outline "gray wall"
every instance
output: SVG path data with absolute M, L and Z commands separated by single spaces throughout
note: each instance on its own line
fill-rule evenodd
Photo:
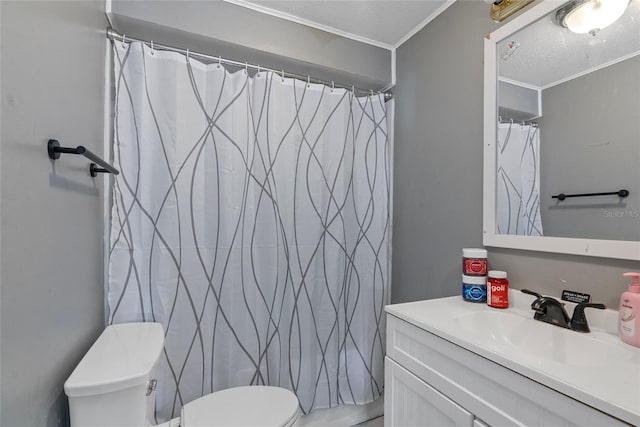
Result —
M 513 120 L 514 121 L 528 121 L 539 116 L 539 91 L 503 81 L 498 81 L 498 114 L 503 121 Z
M 640 119 L 640 57 L 635 57 L 542 91 L 542 105 L 543 117 L 540 122 L 541 212 L 544 234 L 549 236 L 572 237 L 583 237 L 616 240 L 640 241 Z M 564 194 L 616 191 L 623 188 L 630 191 L 630 197 L 623 199 L 614 196 L 568 199 L 560 202 L 550 196 L 560 193 Z
M 68 424 L 67 405 L 63 390 L 63 382 L 103 328 L 102 234 L 101 178 L 92 179 L 88 174 L 88 160 L 67 154 L 53 164 L 47 157 L 45 143 L 52 136 L 68 146 L 84 145 L 96 153 L 102 153 L 103 141 L 105 29 L 104 4 L 100 1 L 65 2 L 53 1 L 1 1 L 0 5 L 1 25 L 1 145 L 1 283 L 1 426 L 52 426 Z
M 462 248 L 482 246 L 482 178 L 483 36 L 497 27 L 488 16 L 489 6 L 483 2 L 464 2 L 458 1 L 399 48 L 397 52 L 395 99 L 394 204 L 392 300 L 396 302 L 453 295 L 460 291 Z
M 397 52 L 396 120 L 395 124 L 393 266 L 392 301 L 397 302 L 460 294 L 461 248 L 482 246 L 483 68 L 483 37 L 498 27 L 488 16 L 489 8 L 485 2 L 458 1 L 399 48 Z M 526 287 L 557 296 L 564 287 L 591 293 L 595 300 L 615 306 L 620 293 L 625 289 L 626 280 L 620 277 L 621 272 L 640 268 L 640 263 L 584 257 L 489 248 L 489 260 L 491 268 L 507 270 L 512 287 L 520 289 Z
M 261 65 L 325 79 L 366 88 L 381 89 L 391 81 L 391 52 L 386 49 L 369 45 L 222 1 L 176 0 L 152 1 L 113 0 L 111 20 L 115 29 L 131 37 L 173 45 L 216 56 L 221 56 L 241 61 L 253 61 Z

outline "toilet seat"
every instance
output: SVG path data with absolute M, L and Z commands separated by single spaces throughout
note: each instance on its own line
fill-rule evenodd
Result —
M 251 426 L 270 427 L 288 427 L 294 424 L 299 415 L 298 400 L 292 392 L 283 388 L 266 386 L 247 386 L 227 389 L 204 396 L 184 405 L 181 414 L 181 427 Z

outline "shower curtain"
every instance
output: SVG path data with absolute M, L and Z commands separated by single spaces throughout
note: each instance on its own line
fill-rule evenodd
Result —
M 113 42 L 115 74 L 114 160 L 121 173 L 114 180 L 110 234 L 109 271 L 107 298 L 110 323 L 137 321 L 160 322 L 167 333 L 158 373 L 157 420 L 178 416 L 182 405 L 212 391 L 243 385 L 274 385 L 295 391 L 303 412 L 344 404 L 363 404 L 376 399 L 382 394 L 385 335 L 384 306 L 388 301 L 390 242 L 391 142 L 387 132 L 387 110 L 381 95 L 357 97 L 350 91 L 309 83 L 262 71 L 250 77 L 245 69 L 231 73 L 217 63 L 207 64 L 174 52 L 154 51 L 142 44 Z
M 540 212 L 540 192 L 539 187 L 540 179 L 539 156 L 540 144 L 538 127 L 528 124 L 506 123 L 498 123 L 498 132 L 497 175 L 496 201 L 496 226 L 499 234 L 543 236 Z

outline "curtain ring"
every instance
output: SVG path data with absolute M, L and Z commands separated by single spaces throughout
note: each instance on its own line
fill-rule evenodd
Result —
M 310 76 L 307 76 L 307 86 L 310 86 Z
M 374 92 L 371 88 L 370 92 L 372 97 L 374 96 Z
M 335 88 L 335 86 L 334 81 L 331 81 L 331 86 L 332 92 Z
M 245 62 L 245 74 L 248 74 L 248 64 L 249 63 Z
M 186 49 L 186 58 L 187 62 L 189 62 L 190 56 L 190 50 L 188 49 Z
M 150 43 L 151 50 L 151 54 L 154 54 L 154 43 L 152 39 Z
M 281 72 L 282 83 L 283 81 L 284 83 L 285 78 L 285 74 L 283 69 Z
M 259 78 L 260 71 L 261 73 L 261 68 L 259 64 L 257 64 L 257 75 Z
M 221 56 L 218 56 L 218 64 L 220 67 L 221 63 Z
M 125 48 L 126 48 L 126 36 L 124 33 L 122 36 L 122 47 Z

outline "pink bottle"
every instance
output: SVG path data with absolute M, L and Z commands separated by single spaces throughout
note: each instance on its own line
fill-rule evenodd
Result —
M 632 277 L 633 281 L 629 285 L 628 291 L 621 293 L 619 311 L 618 334 L 622 341 L 636 347 L 640 347 L 640 283 L 639 281 L 640 273 L 632 272 L 622 274 L 626 277 Z

